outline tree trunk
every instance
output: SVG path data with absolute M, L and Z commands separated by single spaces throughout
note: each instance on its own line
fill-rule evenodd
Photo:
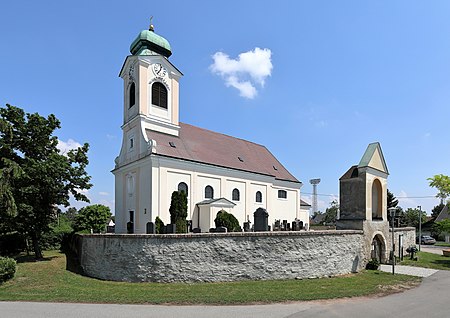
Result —
M 32 236 L 33 250 L 34 248 L 35 258 L 37 260 L 43 259 L 43 256 L 42 251 L 39 245 L 39 240 L 38 235 L 34 234 Z

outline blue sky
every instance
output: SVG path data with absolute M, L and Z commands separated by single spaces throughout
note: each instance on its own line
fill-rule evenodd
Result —
M 62 128 L 56 134 L 62 142 L 90 143 L 89 170 L 94 186 L 88 193 L 92 203 L 114 205 L 114 180 L 111 171 L 121 145 L 122 101 L 122 81 L 118 75 L 131 43 L 140 31 L 147 28 L 152 14 L 156 32 L 170 41 L 173 54 L 170 59 L 184 74 L 180 84 L 180 117 L 181 121 L 265 145 L 304 184 L 302 191 L 307 201 L 312 190 L 309 179 L 319 178 L 319 208 L 323 211 L 339 192 L 339 178 L 352 165 L 358 163 L 369 143 L 380 141 L 390 173 L 388 187 L 399 199 L 403 208 L 421 206 L 429 212 L 438 202 L 426 179 L 440 173 L 450 175 L 450 134 L 448 129 L 450 113 L 450 1 L 234 1 L 4 1 L 0 6 L 0 57 L 2 73 L 0 80 L 0 104 L 8 103 L 43 115 L 54 114 L 62 121 Z M 238 58 L 244 53 L 257 51 L 271 52 L 258 64 L 251 58 L 247 65 Z M 220 72 L 212 66 L 219 51 L 227 59 Z M 251 94 L 235 87 L 243 83 L 253 88 Z

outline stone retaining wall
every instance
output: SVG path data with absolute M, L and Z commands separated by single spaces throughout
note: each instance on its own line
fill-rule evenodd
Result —
M 411 246 L 415 246 L 416 244 L 416 229 L 413 227 L 406 227 L 404 228 L 394 228 L 394 233 L 395 255 L 399 257 L 399 236 L 402 235 L 403 246 L 402 251 L 403 249 L 403 256 L 407 255 L 406 249 Z M 392 239 L 390 235 L 387 239 L 390 243 Z M 391 236 L 392 234 L 391 229 L 390 231 L 389 230 Z M 388 245 L 391 246 L 391 244 Z
M 210 282 L 244 280 L 258 280 L 307 278 L 339 275 L 357 271 L 365 266 L 361 260 L 368 258 L 363 253 L 364 238 L 362 231 L 354 230 L 341 231 L 277 232 L 242 233 L 217 233 L 165 235 L 81 235 L 76 238 L 79 262 L 85 274 L 89 276 L 107 280 L 139 282 Z

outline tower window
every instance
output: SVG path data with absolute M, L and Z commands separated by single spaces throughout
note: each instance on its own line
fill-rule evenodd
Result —
M 184 182 L 180 182 L 178 185 L 178 192 L 184 192 L 188 197 L 188 185 Z
M 287 199 L 287 191 L 283 190 L 278 190 L 278 198 Z
M 232 200 L 235 201 L 240 201 L 240 193 L 238 189 L 236 187 L 232 192 Z
M 262 193 L 259 191 L 257 191 L 256 194 L 256 202 L 258 203 L 262 203 Z
M 168 95 L 166 87 L 161 83 L 159 82 L 154 82 L 152 85 L 152 104 L 166 109 L 168 108 L 167 103 L 167 95 Z
M 129 108 L 130 108 L 135 105 L 135 84 L 136 83 L 132 82 L 129 89 Z
M 208 185 L 208 186 L 205 187 L 205 198 L 208 199 L 213 199 L 214 197 L 214 191 L 212 187 Z

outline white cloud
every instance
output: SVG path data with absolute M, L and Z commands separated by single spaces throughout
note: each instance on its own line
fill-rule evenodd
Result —
M 236 59 L 232 59 L 226 54 L 222 52 L 217 52 L 212 56 L 214 63 L 210 65 L 210 70 L 214 73 L 220 75 L 225 81 L 226 86 L 231 86 L 239 90 L 241 96 L 246 98 L 253 99 L 257 94 L 256 84 L 264 88 L 266 78 L 271 75 L 271 73 L 273 66 L 271 60 L 271 49 L 261 49 L 257 47 L 254 50 L 242 53 L 240 53 Z
M 58 139 L 58 143 L 57 148 L 59 150 L 61 154 L 65 154 L 69 151 L 75 149 L 76 149 L 79 147 L 81 147 L 81 144 L 76 141 L 72 139 L 68 139 L 67 143 L 63 141 Z
M 402 207 L 402 208 L 406 210 L 406 209 L 411 207 L 415 208 L 418 205 L 416 200 L 412 199 L 413 198 L 408 198 L 408 194 L 403 190 L 401 190 L 398 196 L 396 196 L 399 202 L 399 204 L 398 205 Z
M 100 194 L 99 195 L 103 196 L 107 196 L 110 194 L 107 192 L 102 191 L 98 193 Z

